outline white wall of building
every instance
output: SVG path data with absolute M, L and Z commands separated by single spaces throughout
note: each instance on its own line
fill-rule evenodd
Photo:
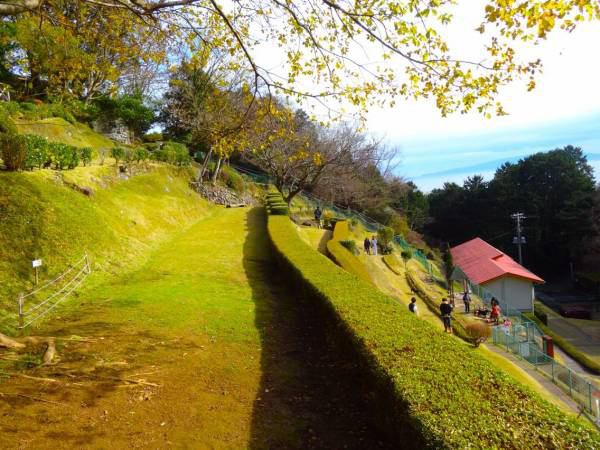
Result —
M 503 303 L 507 304 L 512 308 L 524 311 L 533 311 L 533 305 L 534 290 L 532 282 L 524 279 L 510 276 L 503 276 L 481 285 Z

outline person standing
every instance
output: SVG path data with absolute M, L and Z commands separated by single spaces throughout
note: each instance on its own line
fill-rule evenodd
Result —
M 411 297 L 411 302 L 408 307 L 410 312 L 415 313 L 413 314 L 418 315 L 417 305 L 416 303 L 417 301 L 415 297 Z
M 491 322 L 497 325 L 499 322 L 501 311 L 501 309 L 498 303 L 499 302 L 495 302 L 491 308 L 490 319 Z
M 445 332 L 452 334 L 451 316 L 453 309 L 451 305 L 448 302 L 446 298 L 442 298 L 442 303 L 440 304 L 440 308 L 441 316 L 443 320 Z
M 367 236 L 364 241 L 364 249 L 366 254 L 369 255 L 370 253 L 370 249 L 371 243 L 368 237 L 369 236 Z
M 321 228 L 321 221 L 322 211 L 319 206 L 318 205 L 314 211 L 314 216 L 315 220 L 317 223 L 317 227 L 320 228 Z
M 377 239 L 375 235 L 373 235 L 371 241 L 371 250 L 373 255 L 377 255 L 378 254 L 377 250 Z
M 464 311 L 465 313 L 469 313 L 470 311 L 470 307 L 471 299 L 468 291 L 465 291 L 463 297 L 464 307 Z

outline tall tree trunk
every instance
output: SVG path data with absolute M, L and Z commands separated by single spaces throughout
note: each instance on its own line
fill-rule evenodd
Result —
M 203 179 L 205 173 L 212 154 L 212 147 L 208 152 L 204 159 L 202 166 L 198 174 L 196 181 L 201 183 Z
M 223 159 L 224 158 L 220 157 L 219 158 L 216 165 L 214 173 L 213 172 L 212 183 L 214 184 L 216 183 Z

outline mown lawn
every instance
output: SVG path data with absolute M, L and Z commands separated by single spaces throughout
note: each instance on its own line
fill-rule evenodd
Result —
M 356 383 L 353 361 L 343 361 L 324 346 L 325 339 L 314 318 L 273 270 L 262 210 L 212 209 L 211 214 L 158 247 L 139 268 L 115 277 L 66 305 L 37 332 L 58 337 L 61 359 L 55 367 L 40 367 L 23 372 L 28 376 L 54 380 L 47 382 L 15 376 L 3 384 L 0 405 L 2 442 L 9 447 L 52 448 L 278 448 L 368 448 L 390 448 L 368 424 L 362 410 L 362 391 Z M 15 397 L 18 392 L 29 397 Z

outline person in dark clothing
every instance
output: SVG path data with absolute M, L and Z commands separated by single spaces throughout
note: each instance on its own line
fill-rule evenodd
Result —
M 369 238 L 367 236 L 364 241 L 364 246 L 365 252 L 366 254 L 370 254 L 370 250 L 371 242 Z
M 446 298 L 443 298 L 440 307 L 441 316 L 443 320 L 445 332 L 452 334 L 451 318 L 451 314 L 453 310 L 452 306 L 448 302 Z
M 417 306 L 416 302 L 417 302 L 416 298 L 412 296 L 411 301 L 411 302 L 408 307 L 410 312 L 415 313 L 413 314 L 418 315 Z
M 465 313 L 469 313 L 470 311 L 470 307 L 471 299 L 469 294 L 468 291 L 465 291 L 463 296 L 464 308 Z
M 322 211 L 320 208 L 320 206 L 316 206 L 318 207 L 314 210 L 314 216 L 315 220 L 317 223 L 318 228 L 321 228 L 321 221 Z

